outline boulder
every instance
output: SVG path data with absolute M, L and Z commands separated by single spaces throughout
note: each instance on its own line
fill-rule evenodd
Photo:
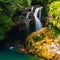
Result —
M 59 53 L 60 51 L 59 47 L 60 49 L 60 44 L 57 42 L 56 42 L 59 37 L 55 39 L 53 39 L 51 38 L 51 34 L 50 30 L 46 27 L 42 28 L 41 30 L 31 33 L 28 37 L 25 43 L 26 48 L 28 52 L 29 53 L 33 54 L 37 56 L 42 57 L 45 59 L 49 60 L 52 59 L 50 60 L 57 59 L 58 59 L 60 55 Z

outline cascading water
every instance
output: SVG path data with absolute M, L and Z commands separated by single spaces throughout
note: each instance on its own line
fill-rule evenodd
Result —
M 34 12 L 35 22 L 36 27 L 36 31 L 42 28 L 42 24 L 40 20 L 41 20 L 41 11 L 43 7 L 37 7 Z M 38 11 L 39 13 L 39 19 L 38 16 Z
M 33 5 L 31 8 L 31 12 L 33 13 Z
M 26 16 L 26 21 L 27 33 L 29 33 L 29 20 L 30 22 L 29 16 L 30 12 L 28 12 Z
M 35 22 L 36 30 L 36 31 L 42 28 L 42 24 L 40 20 L 41 20 L 41 11 L 43 7 L 37 7 L 34 12 L 34 13 L 33 12 L 33 7 L 32 5 L 31 12 L 27 12 L 25 23 L 26 23 L 27 31 L 27 35 L 29 33 L 29 29 L 30 23 L 29 25 L 30 21 L 29 17 L 30 13 L 32 13 L 34 14 Z M 39 12 L 39 16 L 38 18 L 38 14 Z

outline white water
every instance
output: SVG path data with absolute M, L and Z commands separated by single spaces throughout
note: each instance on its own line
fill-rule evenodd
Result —
M 42 28 L 42 24 L 40 20 L 41 20 L 41 11 L 43 7 L 37 7 L 34 12 L 34 13 L 33 12 L 33 7 L 32 5 L 31 12 L 28 12 L 27 13 L 25 22 L 26 24 L 27 29 L 27 33 L 29 33 L 29 23 L 30 21 L 29 16 L 32 11 L 33 15 L 34 14 L 35 20 L 36 31 Z M 38 11 L 39 13 L 39 18 L 38 15 Z
M 26 19 L 26 21 L 25 21 L 27 29 L 27 33 L 29 33 L 29 23 L 30 21 L 29 16 L 32 11 L 33 13 L 33 5 L 31 8 L 31 12 L 27 12 Z
M 36 31 L 42 28 L 41 17 L 41 11 L 43 7 L 37 7 L 34 12 L 35 22 L 36 27 Z M 39 18 L 38 18 L 37 14 L 38 16 L 38 11 L 39 13 Z
M 14 49 L 14 46 L 10 46 L 9 48 L 10 50 Z
M 33 13 L 33 9 L 34 9 L 32 5 L 31 10 L 32 14 Z
M 28 12 L 26 16 L 26 21 L 27 33 L 29 33 L 29 20 L 30 22 L 29 16 L 30 12 Z

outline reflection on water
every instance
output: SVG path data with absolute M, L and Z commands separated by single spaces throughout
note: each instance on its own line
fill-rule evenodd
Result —
M 0 60 L 38 60 L 40 59 L 33 56 L 25 54 L 18 52 L 17 52 L 10 50 L 0 50 Z

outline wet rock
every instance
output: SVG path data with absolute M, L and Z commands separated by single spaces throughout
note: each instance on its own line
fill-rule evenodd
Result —
M 19 29 L 22 30 L 27 30 L 27 24 L 29 25 L 29 28 L 28 28 L 30 31 L 33 30 L 35 30 L 35 26 L 34 29 L 31 28 L 34 26 L 35 23 L 33 14 L 31 12 L 29 13 L 29 12 L 25 12 L 27 13 L 23 14 L 20 16 L 18 21 L 16 22 Z M 30 14 L 28 16 L 27 18 L 27 15 L 28 13 Z M 30 23 L 28 23 L 28 22 L 29 22 Z M 31 27 L 31 26 L 32 26 L 32 27 Z
M 19 29 L 20 30 L 26 30 L 26 26 L 25 19 L 27 19 L 23 16 L 20 16 L 18 22 L 17 21 L 17 25 Z

